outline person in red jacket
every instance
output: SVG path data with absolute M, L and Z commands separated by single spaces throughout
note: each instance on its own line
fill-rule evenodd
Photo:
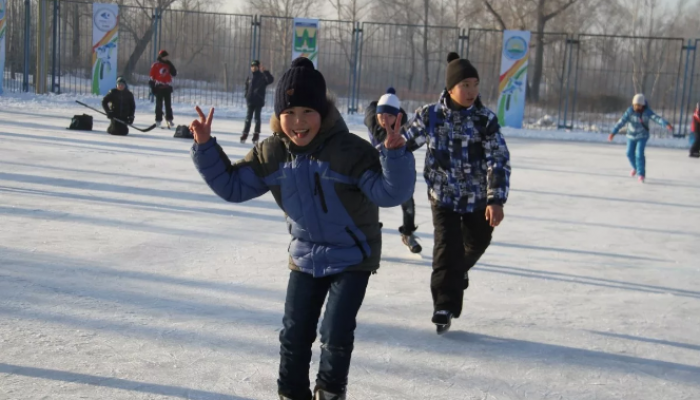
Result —
M 160 127 L 163 117 L 163 102 L 165 102 L 166 123 L 168 128 L 171 128 L 173 124 L 173 114 L 171 104 L 171 96 L 173 91 L 172 84 L 172 78 L 177 76 L 177 71 L 172 62 L 168 60 L 169 53 L 165 50 L 161 50 L 158 54 L 157 60 L 152 66 L 150 72 L 150 78 L 149 85 L 156 100 L 155 118 L 157 126 Z
M 700 103 L 696 103 L 696 107 L 691 124 L 691 130 L 694 136 L 694 141 L 691 147 L 689 156 L 695 158 L 700 158 Z

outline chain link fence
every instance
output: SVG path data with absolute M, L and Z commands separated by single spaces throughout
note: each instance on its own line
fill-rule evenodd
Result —
M 596 35 L 534 32 L 531 41 L 524 127 L 538 129 L 561 128 L 608 132 L 629 105 L 635 93 L 644 92 L 653 109 L 673 123 L 679 136 L 686 134 L 695 104 L 700 100 L 700 63 L 697 47 L 700 40 Z M 119 6 L 119 50 L 109 66 L 125 77 L 137 98 L 151 98 L 148 74 L 159 49 L 167 49 L 179 73 L 174 83 L 173 102 L 244 107 L 244 82 L 250 71 L 250 61 L 257 58 L 278 80 L 292 61 L 293 18 L 215 13 L 176 9 Z M 497 105 L 503 31 L 452 27 L 342 21 L 320 19 L 318 34 L 318 68 L 323 74 L 339 108 L 350 113 L 362 112 L 369 102 L 378 99 L 390 85 L 395 88 L 404 108 L 410 113 L 424 104 L 436 101 L 444 86 L 447 53 L 453 50 L 470 59 L 479 71 L 481 96 L 486 105 L 493 108 Z M 56 93 L 89 94 L 91 90 L 92 66 L 92 3 L 81 0 L 60 0 L 48 10 L 48 89 Z M 7 0 L 6 61 L 3 80 L 5 92 L 35 91 L 34 73 L 37 63 L 37 0 Z M 271 110 L 276 82 L 268 88 L 267 109 Z M 658 136 L 668 135 L 663 128 L 654 126 L 651 133 Z

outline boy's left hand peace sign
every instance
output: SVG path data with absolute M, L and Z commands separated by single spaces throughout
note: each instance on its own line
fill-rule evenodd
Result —
M 396 118 L 394 125 L 386 128 L 387 132 L 387 137 L 384 144 L 387 149 L 396 149 L 404 146 L 406 142 L 405 138 L 401 134 L 401 121 L 403 116 L 402 113 L 399 113 Z
M 196 106 L 195 109 L 200 119 L 193 120 L 189 127 L 190 131 L 193 133 L 195 141 L 199 144 L 203 144 L 209 141 L 211 137 L 211 127 L 213 120 L 214 112 L 214 108 L 210 109 L 208 116 L 205 116 L 199 106 Z

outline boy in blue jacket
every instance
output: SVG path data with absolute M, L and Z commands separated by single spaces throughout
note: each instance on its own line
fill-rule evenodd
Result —
M 381 236 L 378 207 L 395 207 L 409 199 L 414 191 L 415 163 L 412 154 L 408 152 L 398 124 L 391 128 L 379 152 L 366 141 L 350 132 L 333 103 L 327 99 L 325 79 L 308 58 L 297 58 L 277 84 L 271 128 L 274 134 L 254 147 L 244 159 L 232 164 L 214 138 L 210 137 L 213 109 L 206 118 L 197 106 L 199 118 L 189 126 L 196 139 L 192 149 L 192 158 L 201 175 L 213 191 L 228 202 L 244 202 L 270 191 L 285 214 L 292 239 L 289 248 L 289 266 L 291 270 L 286 297 L 283 329 L 280 334 L 281 354 L 278 383 L 278 392 L 281 400 L 332 400 L 345 399 L 357 314 L 362 303 L 370 275 L 379 268 L 381 252 Z M 320 332 L 322 345 L 319 368 L 313 395 L 308 378 L 313 345 L 320 313 L 327 296 L 328 300 Z
M 671 124 L 664 119 L 653 112 L 649 106 L 643 94 L 636 94 L 633 99 L 633 105 L 629 107 L 615 126 L 612 132 L 609 136 L 609 140 L 612 141 L 615 135 L 619 132 L 622 127 L 626 125 L 627 129 L 627 157 L 633 169 L 630 174 L 633 178 L 636 174 L 640 182 L 643 183 L 646 175 L 645 164 L 645 150 L 646 144 L 649 139 L 649 122 L 653 121 L 673 132 L 673 128 Z

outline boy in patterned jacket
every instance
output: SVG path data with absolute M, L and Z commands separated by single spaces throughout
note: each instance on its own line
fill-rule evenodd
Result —
M 479 74 L 468 60 L 462 59 L 454 52 L 447 56 L 446 87 L 437 103 L 427 105 L 418 109 L 406 132 L 408 150 L 414 150 L 427 143 L 424 173 L 433 215 L 434 235 L 433 271 L 431 278 L 431 288 L 434 306 L 432 321 L 437 327 L 438 334 L 450 328 L 452 318 L 458 318 L 462 311 L 464 290 L 469 286 L 468 272 L 476 263 L 490 244 L 493 230 L 504 218 L 503 208 L 509 193 L 510 162 L 508 149 L 495 114 L 483 105 L 479 97 Z

